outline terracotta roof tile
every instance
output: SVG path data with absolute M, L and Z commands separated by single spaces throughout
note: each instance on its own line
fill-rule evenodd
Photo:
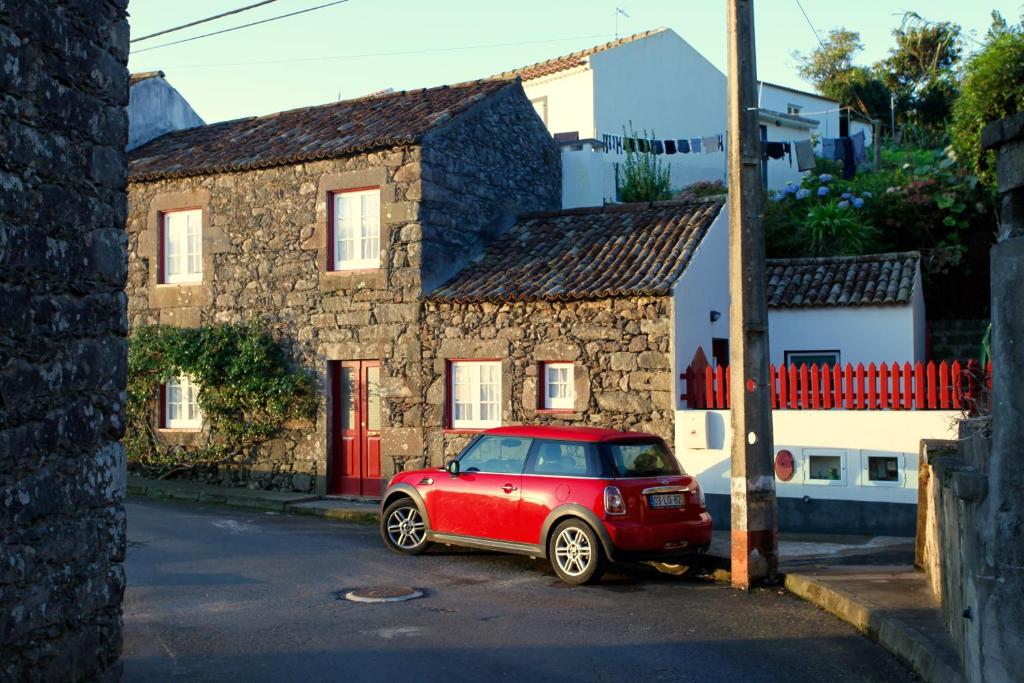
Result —
M 134 85 L 139 82 L 153 78 L 164 78 L 165 76 L 164 72 L 157 70 L 158 71 L 136 72 L 130 74 L 130 85 Z
M 767 259 L 767 296 L 769 308 L 787 308 L 899 305 L 910 303 L 920 258 L 919 252 L 905 252 L 852 256 L 779 259 Z
M 518 77 L 525 81 L 549 75 L 576 67 L 585 65 L 590 55 L 608 50 L 649 36 L 668 29 L 662 28 L 642 32 L 579 51 L 502 73 L 495 76 L 495 78 L 513 78 Z
M 641 295 L 668 295 L 722 208 L 722 202 L 683 203 L 657 202 L 538 213 L 525 215 L 506 233 L 490 245 L 483 254 L 427 298 L 433 300 L 455 302 L 592 299 Z
M 247 170 L 320 159 L 334 158 L 400 144 L 415 144 L 428 131 L 457 115 L 478 101 L 512 85 L 507 81 L 479 81 L 462 84 L 385 94 L 197 127 L 169 133 L 131 151 L 129 155 L 129 174 L 132 181 L 201 175 L 210 173 Z

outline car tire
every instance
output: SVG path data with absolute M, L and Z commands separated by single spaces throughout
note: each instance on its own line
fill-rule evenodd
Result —
M 563 582 L 573 585 L 581 585 L 597 580 L 604 572 L 606 561 L 601 543 L 595 531 L 582 519 L 568 519 L 557 525 L 549 540 L 548 557 L 555 572 Z
M 381 536 L 386 546 L 394 552 L 410 555 L 417 555 L 423 553 L 430 544 L 426 539 L 426 523 L 419 509 L 413 500 L 407 497 L 402 497 L 388 505 L 381 516 L 380 527 Z

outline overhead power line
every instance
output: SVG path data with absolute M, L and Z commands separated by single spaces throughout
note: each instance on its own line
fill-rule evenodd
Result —
M 824 49 L 825 46 L 818 32 L 804 9 L 800 0 L 795 0 L 808 25 L 811 29 L 822 48 Z
M 239 13 L 278 1 L 279 0 L 263 0 L 263 1 L 198 20 L 185 24 L 160 31 L 137 38 L 133 39 L 129 42 L 133 43 L 174 32 L 231 15 Z
M 518 46 L 571 41 L 576 40 L 607 38 L 607 34 L 591 34 L 593 35 L 571 36 L 538 40 L 442 47 L 396 51 L 305 57 L 275 60 L 265 60 L 241 62 L 203 64 L 173 65 L 164 67 L 165 70 L 178 70 L 196 68 L 209 68 L 282 64 L 380 57 L 418 55 L 423 54 Z
M 249 23 L 180 40 L 145 48 L 141 50 L 136 50 L 130 54 L 136 54 L 160 48 L 183 43 L 242 29 L 314 11 L 347 2 L 350 0 L 335 0 L 335 1 L 301 10 Z

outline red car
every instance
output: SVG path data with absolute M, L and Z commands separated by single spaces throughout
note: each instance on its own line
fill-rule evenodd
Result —
M 569 584 L 582 584 L 599 578 L 608 561 L 641 560 L 671 561 L 683 555 L 706 551 L 711 539 L 712 521 L 696 478 L 686 475 L 663 440 L 650 434 L 590 428 L 516 426 L 485 430 L 443 468 L 403 472 L 392 477 L 381 502 L 381 534 L 386 546 L 399 553 L 420 554 L 433 542 L 549 558 L 558 576 Z

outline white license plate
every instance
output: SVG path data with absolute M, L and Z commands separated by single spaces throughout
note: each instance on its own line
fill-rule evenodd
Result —
M 649 505 L 652 509 L 669 508 L 680 508 L 684 507 L 684 498 L 682 494 L 654 494 L 649 496 Z

